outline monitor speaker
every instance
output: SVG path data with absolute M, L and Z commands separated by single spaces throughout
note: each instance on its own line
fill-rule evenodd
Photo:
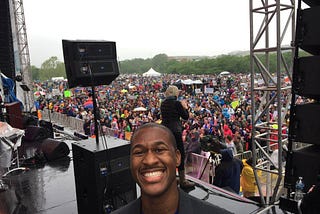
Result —
M 50 138 L 54 138 L 54 132 L 52 123 L 48 121 L 42 120 L 40 120 L 39 123 L 39 125 L 45 129 L 47 133 L 49 139 Z
M 304 191 L 307 192 L 312 185 L 318 183 L 318 175 L 320 175 L 320 145 L 312 145 L 293 151 L 287 156 L 286 165 L 284 185 L 285 187 L 293 189 L 295 188 L 295 183 L 298 179 L 298 177 L 303 177 L 305 185 Z
M 47 138 L 48 138 L 48 133 L 46 129 L 42 127 L 38 126 L 31 125 L 27 126 L 25 130 L 25 134 L 22 139 L 24 143 L 30 143 L 39 142 Z
M 96 144 L 94 139 L 90 139 L 76 142 L 72 144 L 73 159 L 77 201 L 78 213 L 80 214 L 93 213 L 105 213 L 105 209 L 111 207 L 115 210 L 125 205 L 131 201 L 136 199 L 136 185 L 131 175 L 130 168 L 130 145 L 128 141 L 123 140 L 111 137 L 107 137 L 104 139 L 101 138 L 99 142 L 106 142 L 107 148 L 103 145 Z
M 318 132 L 320 129 L 320 113 L 319 108 L 320 110 L 320 104 L 318 103 L 307 103 L 309 104 L 305 104 L 297 105 L 295 107 L 295 111 L 293 117 L 292 126 L 292 136 L 295 142 L 301 142 L 311 144 L 315 144 L 320 145 L 320 136 Z
M 116 46 L 116 42 L 104 41 L 91 41 L 83 40 L 85 41 L 77 40 L 74 41 L 70 40 L 62 40 L 63 50 L 64 56 L 64 60 L 68 82 L 69 88 L 80 86 L 88 86 L 107 85 L 111 83 L 119 74 L 119 69 L 117 61 Z
M 319 82 L 320 76 L 320 56 L 310 56 L 306 57 L 302 57 L 297 59 L 295 59 L 294 64 L 295 74 L 293 77 L 293 90 L 296 94 L 307 97 L 312 98 L 316 98 L 314 99 L 320 98 L 320 86 Z
M 319 19 L 320 21 L 320 6 L 317 6 L 309 8 L 302 10 L 301 9 L 301 14 L 298 21 L 297 22 L 297 41 L 302 49 L 314 55 L 320 55 L 320 30 L 318 22 Z
M 48 139 L 43 140 L 41 145 L 41 149 L 45 157 L 48 161 L 52 161 L 60 159 L 66 157 L 70 152 L 70 150 L 68 146 L 65 142 L 50 138 L 46 138 Z

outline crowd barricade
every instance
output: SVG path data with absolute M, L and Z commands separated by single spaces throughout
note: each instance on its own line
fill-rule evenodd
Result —
M 44 110 L 41 112 L 43 120 L 51 121 L 53 123 L 57 123 L 55 124 L 61 125 L 65 127 L 71 127 L 69 128 L 80 133 L 84 133 L 83 127 L 84 121 L 84 120 L 70 116 L 68 116 L 65 114 L 64 114 L 57 112 L 54 111 L 52 112 L 48 110 Z
M 65 127 L 69 127 L 71 129 L 80 133 L 84 133 L 83 127 L 84 121 L 85 120 L 81 119 L 57 112 L 52 112 L 48 110 L 42 110 L 41 113 L 43 120 L 52 121 L 50 122 L 55 123 L 61 125 Z M 106 127 L 103 127 L 102 131 L 99 132 L 100 135 L 104 135 L 111 136 L 119 138 L 124 138 L 124 139 L 129 141 L 131 137 L 132 133 L 133 132 L 123 132 L 123 133 L 119 130 L 114 129 Z
M 104 127 L 103 130 L 103 135 L 109 136 L 116 137 L 118 138 L 119 136 L 119 132 L 121 131 L 107 127 Z
M 233 157 L 240 159 L 238 160 L 248 159 L 252 157 L 252 151 L 246 151 L 242 153 L 238 153 Z

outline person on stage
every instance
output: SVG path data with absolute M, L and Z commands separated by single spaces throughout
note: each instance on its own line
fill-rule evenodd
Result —
M 188 105 L 187 100 L 183 100 L 179 101 L 177 100 L 179 95 L 179 89 L 173 85 L 169 85 L 165 92 L 166 99 L 162 102 L 160 107 L 162 119 L 162 123 L 160 123 L 170 129 L 175 137 L 177 145 L 181 155 L 181 162 L 178 168 L 179 178 L 179 184 L 182 189 L 194 188 L 195 183 L 186 180 L 185 173 L 185 164 L 184 166 L 185 158 L 185 152 L 183 143 L 182 138 L 183 127 L 181 122 L 181 118 L 187 120 L 189 117 Z

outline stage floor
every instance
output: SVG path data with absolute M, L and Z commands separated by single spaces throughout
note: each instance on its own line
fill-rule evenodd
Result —
M 34 214 L 38 213 L 49 214 L 54 214 L 63 213 L 74 214 L 78 213 L 77 210 L 75 186 L 74 177 L 72 157 L 72 150 L 69 155 L 69 156 L 65 158 L 51 162 L 47 162 L 42 164 L 28 164 L 29 170 L 24 172 L 14 173 L 8 175 L 8 176 L 2 179 L 8 185 L 9 189 L 0 193 L 0 214 L 7 214 L 11 213 L 20 214 Z M 71 149 L 71 141 L 65 141 L 69 147 Z
M 71 146 L 73 141 L 67 140 L 63 142 L 66 142 L 70 149 L 70 153 L 67 158 L 41 164 L 30 164 L 28 171 L 10 175 L 2 179 L 9 187 L 7 190 L 0 192 L 0 214 L 35 214 L 39 213 L 44 214 L 62 214 L 60 213 L 74 214 L 78 213 L 77 206 L 75 184 Z M 188 193 L 200 199 L 206 199 L 208 202 L 213 203 L 226 209 L 234 213 L 242 214 L 255 213 L 260 209 L 258 205 L 247 199 L 237 196 L 215 187 L 208 185 L 204 182 L 196 179 L 191 179 L 197 182 L 197 187 Z

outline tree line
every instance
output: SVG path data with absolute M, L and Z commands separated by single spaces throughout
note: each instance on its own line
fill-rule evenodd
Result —
M 180 59 L 168 57 L 166 54 L 159 54 L 151 58 L 144 59 L 140 58 L 120 61 L 119 64 L 120 73 L 125 74 L 133 74 L 131 73 L 141 74 L 149 70 L 151 67 L 160 73 L 177 74 L 192 74 L 196 75 L 203 74 L 216 74 L 222 71 L 229 71 L 233 73 L 250 73 L 250 54 L 242 55 L 220 55 L 216 57 L 207 57 L 191 59 Z M 31 67 L 32 76 L 33 80 L 45 81 L 50 79 L 53 77 L 66 77 L 66 73 L 64 63 L 58 60 L 57 56 L 52 56 L 41 64 L 40 68 L 33 65 Z M 269 71 L 276 72 L 276 54 L 269 54 Z M 292 65 L 292 56 L 291 52 L 284 52 L 283 57 L 289 67 Z M 257 57 L 264 63 L 266 55 L 262 54 Z M 282 64 L 282 69 L 284 69 Z

